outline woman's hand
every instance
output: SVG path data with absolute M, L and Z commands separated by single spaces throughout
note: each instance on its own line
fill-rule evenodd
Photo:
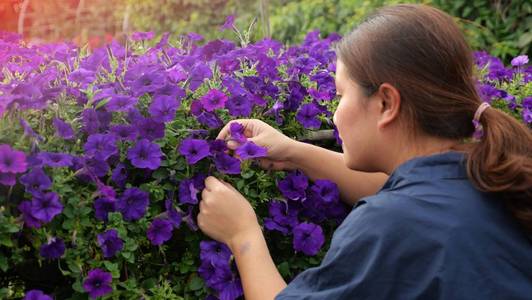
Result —
M 296 166 L 290 162 L 290 153 L 297 141 L 291 139 L 279 131 L 262 121 L 255 119 L 241 119 L 237 120 L 233 120 L 226 124 L 219 134 L 217 139 L 227 140 L 229 149 L 235 150 L 239 145 L 236 141 L 231 140 L 230 131 L 230 125 L 234 122 L 240 123 L 244 128 L 244 134 L 249 140 L 260 146 L 267 148 L 268 152 L 268 156 L 258 160 L 260 166 L 265 169 L 278 170 L 289 170 L 296 169 Z
M 205 179 L 205 188 L 202 192 L 202 199 L 199 205 L 200 209 L 197 219 L 199 228 L 208 236 L 218 241 L 226 244 L 230 247 L 238 240 L 249 234 L 255 234 L 261 231 L 255 212 L 248 201 L 233 187 L 228 183 L 211 176 Z

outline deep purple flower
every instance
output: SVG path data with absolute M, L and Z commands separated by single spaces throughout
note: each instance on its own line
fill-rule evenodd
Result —
M 112 277 L 111 273 L 110 273 L 98 268 L 90 270 L 83 283 L 83 287 L 85 291 L 89 293 L 90 297 L 94 299 L 103 296 L 112 292 L 111 281 L 112 283 Z
M 12 149 L 9 145 L 4 144 L 0 144 L 0 172 L 11 173 L 21 173 L 26 172 L 27 166 L 26 156 L 24 152 Z
M 52 167 L 67 167 L 72 166 L 73 162 L 73 157 L 70 155 L 65 153 L 43 152 L 38 153 L 38 157 L 42 162 L 45 165 Z
M 137 220 L 141 218 L 145 215 L 147 207 L 149 203 L 149 195 L 148 193 L 137 188 L 128 188 L 123 194 L 120 198 L 117 204 L 117 209 L 121 212 L 123 216 L 126 221 L 133 221 Z
M 140 124 L 138 124 L 139 128 L 139 136 L 140 136 L 151 141 L 159 139 L 164 137 L 165 133 L 165 126 L 164 122 L 150 118 L 142 118 L 140 122 Z
M 105 160 L 118 152 L 116 144 L 116 136 L 111 134 L 93 134 L 88 137 L 87 141 L 84 146 L 85 154 L 90 157 L 94 157 L 97 156 L 102 159 Z
M 50 222 L 54 217 L 62 212 L 63 206 L 60 201 L 58 195 L 54 192 L 45 192 L 47 193 L 39 192 L 35 192 L 33 196 L 31 203 L 31 211 L 33 216 L 44 223 Z
M 30 201 L 22 201 L 18 206 L 18 210 L 22 213 L 22 217 L 24 222 L 24 225 L 30 228 L 39 228 L 42 226 L 41 221 L 34 217 L 33 215 L 31 206 L 32 206 Z
M 294 250 L 303 252 L 304 254 L 312 256 L 317 254 L 323 245 L 325 240 L 321 226 L 311 223 L 305 222 L 296 226 L 293 230 L 294 237 L 293 244 Z
M 308 186 L 308 179 L 305 175 L 300 172 L 296 171 L 297 172 L 292 172 L 287 175 L 284 179 L 279 181 L 278 187 L 283 195 L 285 197 L 292 200 L 304 200 L 306 196 L 306 190 Z
M 313 103 L 309 103 L 301 106 L 296 115 L 296 119 L 299 123 L 303 125 L 304 128 L 311 129 L 317 129 L 321 126 L 321 122 L 318 118 L 318 116 L 321 112 L 317 105 Z
M 339 191 L 337 185 L 333 182 L 329 180 L 318 179 L 314 183 L 311 188 L 311 191 L 315 193 L 321 199 L 325 202 L 332 203 L 330 202 L 335 202 L 339 200 Z
M 36 289 L 26 292 L 24 297 L 23 300 L 53 300 L 53 298 L 40 290 L 34 290 Z
M 133 141 L 136 139 L 137 135 L 137 129 L 135 126 L 129 125 L 116 125 L 111 127 L 111 131 L 119 140 Z
M 91 108 L 85 109 L 82 113 L 83 128 L 87 134 L 93 134 L 105 131 L 108 127 L 111 121 L 112 117 L 112 113 L 107 111 L 99 110 L 97 111 Z
M 165 206 L 167 215 L 174 228 L 179 228 L 181 224 L 182 220 L 182 213 L 177 211 L 178 210 L 174 207 L 173 202 L 171 199 L 166 199 L 165 202 Z
M 234 122 L 230 124 L 230 135 L 231 139 L 239 143 L 243 143 L 246 142 L 247 138 L 245 135 L 245 129 L 243 125 L 237 122 Z
M 232 254 L 229 248 L 225 244 L 215 241 L 200 241 L 200 257 L 202 261 L 208 261 L 215 266 L 225 266 L 229 264 L 230 260 Z
M 269 230 L 277 230 L 286 235 L 298 224 L 298 216 L 299 210 L 295 206 L 283 201 L 270 201 L 268 206 L 269 212 L 270 217 L 264 219 L 264 227 Z
M 1 173 L 0 171 L 0 184 L 7 186 L 12 186 L 16 184 L 16 174 L 14 173 Z
M 160 72 L 155 71 L 151 73 L 143 74 L 134 81 L 131 85 L 131 90 L 135 92 L 135 96 L 140 96 L 146 93 L 152 93 L 165 86 L 166 84 L 165 76 Z
M 119 186 L 122 187 L 125 185 L 127 178 L 127 170 L 125 164 L 121 163 L 119 163 L 115 168 L 112 173 L 111 179 L 114 182 Z
M 150 32 L 133 32 L 131 36 L 131 39 L 134 41 L 150 40 L 154 38 L 155 35 L 154 32 L 148 31 Z
M 107 110 L 113 112 L 120 111 L 125 112 L 132 108 L 136 105 L 138 100 L 137 98 L 126 95 L 113 95 L 106 105 L 105 106 Z
M 109 171 L 109 164 L 106 162 L 107 161 L 98 155 L 94 157 L 83 157 L 83 165 L 87 173 L 92 177 L 96 176 L 97 177 L 101 177 L 106 176 Z
M 529 59 L 527 55 L 521 55 L 512 59 L 511 64 L 513 66 L 521 66 L 526 65 L 529 61 Z
M 153 220 L 149 227 L 147 231 L 147 236 L 150 241 L 153 245 L 160 245 L 169 240 L 172 236 L 173 226 L 171 222 L 165 219 L 158 218 Z
M 192 165 L 196 163 L 200 160 L 210 155 L 209 146 L 208 142 L 204 140 L 188 138 L 182 141 L 179 150 L 181 154 L 185 156 L 188 164 Z
M 190 72 L 188 80 L 189 82 L 189 87 L 191 91 L 195 91 L 204 81 L 205 79 L 210 78 L 213 76 L 212 72 L 209 66 L 204 63 L 200 62 L 197 62 L 192 68 Z
M 220 28 L 221 31 L 233 28 L 235 19 L 235 15 L 228 15 L 224 23 Z
M 251 115 L 252 109 L 252 104 L 248 99 L 247 97 L 240 95 L 235 95 L 237 96 L 233 96 L 227 100 L 226 105 L 225 105 L 228 110 L 230 115 L 234 117 L 238 117 L 240 116 L 247 117 Z
M 220 139 L 216 139 L 209 142 L 209 151 L 214 155 L 221 153 L 224 153 L 228 148 L 226 143 L 225 140 Z
M 215 167 L 216 165 L 217 170 L 221 172 L 221 173 L 230 174 L 240 174 L 241 172 L 241 164 L 239 160 L 225 153 L 217 153 L 214 157 Z
M 71 126 L 67 123 L 58 118 L 54 118 L 53 120 L 53 124 L 56 130 L 56 134 L 60 137 L 66 140 L 69 140 L 74 138 L 74 131 Z
M 111 229 L 97 235 L 97 241 L 103 252 L 103 257 L 108 258 L 113 257 L 117 253 L 122 250 L 124 244 L 122 239 L 118 235 L 118 231 L 115 229 Z
M 95 215 L 96 219 L 106 222 L 107 222 L 108 218 L 108 213 L 116 211 L 116 204 L 117 202 L 113 199 L 102 197 L 95 199 L 94 203 L 94 207 Z
M 200 100 L 205 110 L 211 112 L 215 110 L 215 109 L 219 109 L 224 107 L 227 100 L 227 96 L 222 92 L 216 89 L 210 89 L 205 95 L 200 98 Z
M 215 129 L 219 128 L 223 126 L 223 121 L 213 112 L 209 112 L 205 111 L 201 113 L 200 113 L 196 118 L 199 123 L 206 126 L 211 129 Z
M 145 168 L 153 170 L 157 169 L 160 166 L 162 153 L 158 144 L 152 143 L 146 139 L 141 139 L 133 147 L 128 150 L 128 158 L 131 162 L 133 166 L 141 169 Z
M 268 156 L 267 155 L 267 148 L 256 145 L 254 142 L 250 141 L 246 141 L 246 142 L 238 147 L 235 151 L 236 154 L 241 158 L 245 160 L 248 159 L 264 157 Z
M 198 199 L 197 195 L 200 190 L 198 187 L 197 188 L 193 179 L 185 179 L 180 182 L 179 187 L 178 194 L 179 192 L 179 199 L 180 203 L 186 204 L 196 204 L 198 203 Z
M 149 107 L 149 112 L 152 118 L 156 119 L 162 122 L 167 122 L 172 121 L 175 117 L 176 112 L 180 104 L 175 98 L 174 96 L 160 95 L 155 95 Z
M 61 257 L 64 253 L 65 251 L 65 245 L 63 240 L 59 238 L 54 237 L 52 238 L 51 238 L 47 244 L 42 244 L 40 248 L 40 255 L 45 258 L 52 259 L 57 259 Z

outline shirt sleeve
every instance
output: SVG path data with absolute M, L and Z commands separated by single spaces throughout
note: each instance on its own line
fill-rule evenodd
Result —
M 438 288 L 438 274 L 442 266 L 442 238 L 426 219 L 435 217 L 420 215 L 419 211 L 406 204 L 410 201 L 403 196 L 386 194 L 367 198 L 356 207 L 336 230 L 331 241 L 331 245 L 322 262 L 318 267 L 308 269 L 299 274 L 275 299 L 280 300 L 303 299 L 309 300 L 318 299 L 406 299 L 423 298 L 434 294 Z

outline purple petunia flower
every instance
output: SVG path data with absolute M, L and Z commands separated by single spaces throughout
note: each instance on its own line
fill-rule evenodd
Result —
M 153 245 L 160 245 L 169 240 L 172 236 L 173 224 L 169 221 L 165 219 L 158 218 L 153 220 L 149 227 L 147 231 L 147 236 L 150 241 Z
M 123 249 L 124 244 L 122 239 L 118 235 L 118 231 L 115 229 L 111 229 L 97 235 L 97 241 L 103 252 L 103 256 L 106 258 L 113 257 L 117 253 Z
M 189 89 L 192 91 L 196 91 L 197 88 L 203 83 L 205 79 L 211 78 L 213 75 L 210 67 L 204 63 L 200 62 L 197 62 L 192 68 L 189 74 L 188 80 L 189 84 Z
M 514 66 L 521 66 L 526 65 L 529 61 L 529 59 L 527 55 L 521 55 L 516 57 L 511 60 L 511 65 Z
M 152 118 L 156 119 L 162 122 L 167 122 L 172 121 L 175 117 L 176 112 L 180 104 L 175 98 L 174 96 L 160 95 L 155 95 L 149 107 L 149 112 Z
M 217 170 L 221 172 L 221 173 L 230 174 L 240 174 L 241 172 L 241 164 L 239 160 L 225 153 L 219 153 L 214 156 L 215 167 L 216 165 Z
M 167 215 L 174 228 L 179 228 L 181 224 L 182 220 L 182 212 L 178 212 L 176 208 L 174 207 L 173 202 L 171 199 L 166 199 L 165 202 L 165 206 Z
M 234 117 L 240 117 L 238 116 L 248 117 L 251 115 L 252 109 L 253 109 L 252 104 L 245 96 L 240 95 L 236 95 L 228 99 L 225 106 L 228 110 L 230 115 Z
M 294 237 L 293 240 L 293 244 L 294 250 L 303 252 L 304 254 L 312 256 L 317 254 L 323 245 L 325 240 L 321 226 L 311 223 L 305 222 L 296 226 L 293 230 Z
M 200 257 L 202 261 L 206 261 L 210 262 L 213 266 L 224 266 L 229 264 L 230 260 L 232 254 L 229 248 L 225 244 L 215 241 L 200 241 Z
M 86 292 L 88 292 L 90 297 L 94 299 L 103 296 L 112 292 L 111 281 L 112 283 L 112 277 L 111 273 L 110 273 L 98 268 L 90 270 L 83 283 L 83 287 Z
M 140 120 L 140 124 L 138 124 L 139 128 L 139 136 L 140 136 L 151 141 L 159 139 L 164 137 L 165 133 L 165 124 L 162 122 L 158 122 L 160 121 L 150 118 L 143 118 Z
M 94 208 L 95 214 L 96 219 L 106 222 L 107 222 L 108 218 L 108 213 L 116 211 L 116 201 L 113 199 L 102 197 L 96 199 L 93 204 Z
M 131 39 L 134 41 L 150 40 L 154 38 L 155 35 L 154 32 L 148 31 L 150 32 L 133 32 L 131 36 Z
M 0 172 L 11 173 L 22 173 L 26 171 L 27 167 L 26 155 L 22 151 L 18 151 L 13 149 L 8 145 L 4 144 L 0 144 Z
M 145 168 L 153 170 L 157 169 L 160 166 L 162 153 L 158 144 L 152 143 L 146 139 L 141 139 L 136 143 L 134 147 L 130 148 L 127 155 L 133 166 L 141 169 Z
M 192 165 L 196 163 L 200 160 L 210 155 L 209 146 L 208 142 L 204 140 L 188 138 L 182 141 L 179 150 L 181 154 L 185 156 L 188 164 Z
M 243 143 L 246 142 L 247 138 L 245 135 L 245 129 L 243 125 L 237 122 L 234 122 L 230 124 L 230 135 L 231 139 L 239 143 Z
M 333 182 L 329 180 L 325 180 L 319 179 L 315 181 L 313 186 L 311 187 L 311 191 L 313 192 L 321 199 L 325 202 L 329 203 L 336 202 L 339 200 L 339 191 L 337 185 Z
M 93 134 L 88 137 L 87 141 L 84 146 L 85 154 L 89 157 L 93 157 L 97 156 L 102 159 L 105 160 L 118 152 L 116 144 L 116 137 L 111 134 Z
M 119 140 L 134 141 L 136 138 L 138 133 L 136 127 L 129 125 L 116 125 L 111 127 L 111 133 L 113 133 Z
M 20 181 L 25 187 L 26 191 L 31 193 L 48 189 L 52 184 L 51 180 L 45 173 L 42 168 L 35 168 L 26 174 L 20 177 Z
M 275 230 L 280 232 L 286 235 L 291 232 L 294 227 L 298 225 L 298 215 L 300 210 L 294 206 L 287 203 L 283 201 L 270 201 L 268 206 L 269 212 L 270 217 L 264 219 L 264 227 L 268 230 Z
M 306 190 L 308 186 L 308 179 L 305 175 L 298 171 L 296 171 L 288 174 L 284 179 L 279 181 L 278 187 L 284 197 L 293 200 L 304 200 L 306 197 Z
M 123 194 L 120 198 L 117 204 L 117 209 L 121 212 L 123 216 L 126 221 L 133 221 L 137 220 L 141 218 L 145 215 L 147 207 L 149 203 L 149 195 L 148 193 L 137 188 L 128 188 Z
M 122 187 L 125 185 L 127 178 L 128 175 L 126 167 L 124 163 L 119 163 L 115 168 L 112 173 L 111 180 L 119 186 Z
M 126 112 L 137 104 L 138 99 L 137 98 L 126 95 L 113 95 L 110 100 L 109 100 L 105 106 L 108 111 L 115 112 L 119 111 Z
M 96 157 L 83 157 L 82 162 L 85 169 L 88 174 L 92 177 L 96 176 L 97 177 L 101 177 L 106 176 L 109 170 L 109 164 L 103 158 L 99 156 L 94 156 Z
M 59 238 L 54 237 L 52 238 L 51 238 L 47 244 L 42 244 L 40 248 L 40 255 L 45 258 L 52 259 L 57 259 L 61 257 L 64 253 L 65 251 L 65 245 L 63 240 Z
M 0 171 L 0 184 L 7 186 L 12 186 L 16 184 L 16 174 L 14 173 L 1 173 Z
M 224 107 L 227 100 L 227 96 L 222 92 L 216 89 L 210 89 L 204 96 L 200 98 L 200 100 L 205 110 L 211 112 L 215 110 L 215 109 L 219 109 Z
M 38 290 L 34 289 L 27 292 L 26 291 L 24 298 L 21 300 L 53 300 L 53 298 L 40 290 Z
M 144 74 L 137 78 L 131 85 L 131 90 L 134 91 L 135 96 L 141 96 L 146 93 L 151 93 L 155 92 L 166 85 L 166 78 L 162 73 L 158 72 L 153 72 L 151 73 Z
M 66 140 L 69 140 L 74 138 L 74 131 L 70 125 L 58 118 L 54 118 L 53 120 L 53 124 L 56 130 L 56 134 L 60 137 Z
M 232 29 L 233 25 L 234 27 L 235 15 L 228 15 L 224 23 L 220 28 L 221 32 L 222 31 L 229 29 Z
M 256 145 L 253 141 L 248 141 L 236 148 L 235 152 L 239 157 L 245 160 L 248 159 L 264 157 L 268 156 L 267 155 L 267 148 Z
M 23 201 L 18 205 L 18 209 L 22 214 L 22 218 L 26 227 L 33 228 L 40 228 L 42 225 L 40 221 L 32 214 L 31 202 L 29 201 Z
M 31 202 L 31 213 L 35 218 L 44 223 L 50 222 L 54 217 L 62 212 L 63 207 L 56 192 L 45 192 L 47 193 L 40 192 L 36 192 L 33 194 L 33 198 Z
M 42 152 L 38 153 L 38 157 L 42 162 L 45 165 L 51 167 L 67 167 L 72 166 L 73 162 L 73 158 L 71 155 L 64 153 Z
M 321 125 L 321 121 L 317 118 L 321 111 L 317 105 L 313 103 L 309 103 L 301 106 L 296 115 L 296 119 L 299 123 L 303 125 L 304 128 L 311 129 L 318 129 Z
M 218 139 L 208 142 L 210 143 L 209 147 L 209 151 L 214 155 L 221 153 L 224 153 L 228 148 L 226 143 L 225 140 Z
M 194 178 L 182 180 L 179 185 L 179 199 L 180 203 L 187 204 L 197 204 L 199 200 L 197 196 L 198 192 L 199 192 L 205 188 L 204 181 L 207 176 L 203 174 L 198 174 L 193 177 Z

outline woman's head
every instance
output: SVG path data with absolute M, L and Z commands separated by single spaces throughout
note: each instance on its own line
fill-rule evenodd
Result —
M 494 109 L 486 109 L 480 119 L 486 133 L 479 143 L 465 143 L 475 133 L 472 119 L 481 102 L 477 92 L 473 69 L 473 57 L 472 52 L 459 28 L 450 16 L 440 10 L 426 5 L 405 4 L 380 8 L 337 44 L 337 88 L 342 97 L 334 118 L 344 145 L 344 154 L 347 165 L 354 169 L 369 171 L 390 171 L 400 163 L 394 156 L 402 156 L 401 160 L 411 158 L 403 153 L 426 154 L 453 149 L 464 150 L 468 156 L 468 172 L 473 183 L 481 190 L 500 192 L 515 199 L 523 199 L 509 203 L 509 207 L 518 202 L 522 218 L 527 218 L 532 231 L 532 160 L 530 156 L 532 149 L 532 136 L 529 129 L 504 113 Z

